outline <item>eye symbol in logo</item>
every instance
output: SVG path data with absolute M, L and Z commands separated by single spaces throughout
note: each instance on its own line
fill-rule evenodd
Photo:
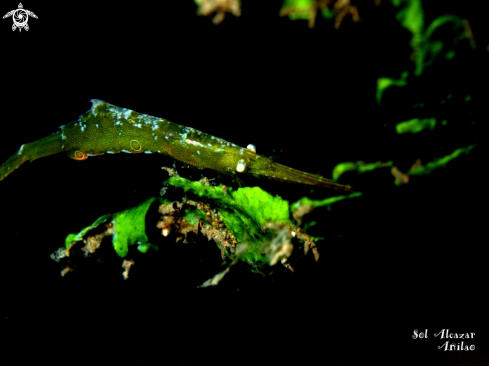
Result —
M 8 17 L 12 16 L 14 24 L 13 23 L 12 30 L 14 31 L 18 28 L 20 32 L 23 27 L 27 32 L 29 29 L 29 27 L 27 23 L 28 21 L 29 16 L 31 16 L 35 18 L 38 18 L 34 13 L 28 10 L 24 9 L 23 10 L 23 5 L 19 2 L 18 8 L 11 11 L 4 15 L 3 18 L 4 19 Z

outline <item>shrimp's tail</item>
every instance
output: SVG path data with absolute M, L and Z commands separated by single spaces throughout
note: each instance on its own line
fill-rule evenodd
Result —
M 21 165 L 27 161 L 32 161 L 42 157 L 52 155 L 64 151 L 64 145 L 62 139 L 62 132 L 59 131 L 51 135 L 33 142 L 22 145 L 16 154 L 12 155 L 7 161 L 0 165 L 0 181 L 9 175 Z
M 346 192 L 356 192 L 357 190 L 347 185 L 340 184 L 316 174 L 304 172 L 276 163 L 269 159 L 261 157 L 263 159 L 258 159 L 251 162 L 248 172 L 256 176 L 266 176 L 269 178 L 285 182 L 302 184 L 323 187 Z

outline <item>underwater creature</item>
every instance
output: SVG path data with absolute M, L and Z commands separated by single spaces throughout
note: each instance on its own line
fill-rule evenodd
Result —
M 0 166 L 0 181 L 25 162 L 66 151 L 69 157 L 75 160 L 85 160 L 90 156 L 123 152 L 130 153 L 159 153 L 167 155 L 187 164 L 200 168 L 206 168 L 226 173 L 244 173 L 271 178 L 277 180 L 324 187 L 350 192 L 356 191 L 349 186 L 342 185 L 318 175 L 304 172 L 279 164 L 269 158 L 256 154 L 256 146 L 249 144 L 247 149 L 192 128 L 171 122 L 165 119 L 142 114 L 125 108 L 120 108 L 100 100 L 92 99 L 92 106 L 90 110 L 79 117 L 77 121 L 61 126 L 59 131 L 51 135 L 33 142 L 22 145 L 18 151 Z

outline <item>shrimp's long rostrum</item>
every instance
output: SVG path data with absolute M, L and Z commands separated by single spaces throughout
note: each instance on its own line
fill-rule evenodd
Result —
M 74 122 L 61 126 L 60 131 L 42 139 L 22 145 L 18 152 L 0 166 L 0 180 L 2 180 L 23 163 L 65 151 L 75 160 L 84 160 L 88 157 L 108 153 L 161 153 L 172 157 L 187 164 L 201 168 L 207 168 L 222 172 L 235 173 L 245 173 L 272 178 L 277 180 L 326 187 L 349 192 L 354 191 L 351 187 L 339 184 L 320 176 L 296 170 L 277 163 L 250 150 L 197 130 L 159 118 L 118 107 L 97 99 L 93 99 L 91 109 Z

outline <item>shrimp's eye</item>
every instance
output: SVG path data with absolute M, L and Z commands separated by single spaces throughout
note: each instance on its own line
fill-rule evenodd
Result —
M 80 161 L 85 160 L 88 158 L 88 155 L 81 151 L 77 150 L 73 151 L 68 152 L 68 156 L 73 159 L 76 160 Z
M 240 172 L 244 172 L 246 168 L 246 164 L 244 159 L 241 159 L 237 162 L 236 171 L 242 173 Z

